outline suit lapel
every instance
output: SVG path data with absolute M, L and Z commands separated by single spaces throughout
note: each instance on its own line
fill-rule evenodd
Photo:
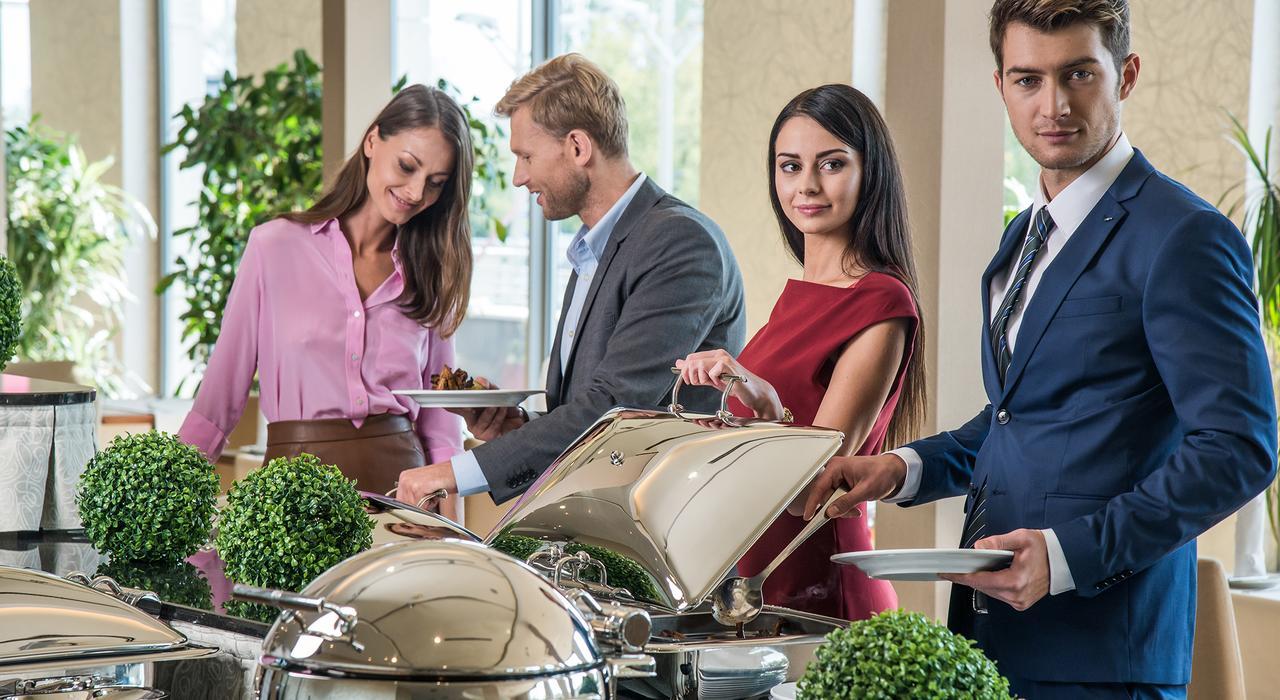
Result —
M 566 287 L 548 362 L 547 387 L 547 411 L 554 410 L 561 402 L 563 383 L 563 375 L 561 359 L 563 330 L 567 313 L 578 279 L 576 272 L 572 272 Z
M 1066 295 L 1079 277 L 1096 257 L 1128 213 L 1122 202 L 1135 195 L 1153 169 L 1136 148 L 1133 157 L 1112 186 L 1088 215 L 1045 271 L 1024 312 L 1004 385 L 999 395 L 1002 401 L 1016 384 L 1035 349 Z
M 592 279 L 580 313 L 574 335 L 574 342 L 565 369 L 563 386 L 567 386 L 582 337 L 582 332 L 602 283 L 624 240 L 634 227 L 665 194 L 663 190 L 647 178 L 617 221 L 612 231 Z M 563 320 L 571 299 L 571 293 L 565 296 L 561 317 L 561 328 L 557 338 L 563 334 Z
M 1025 236 L 1031 213 L 1030 207 L 1014 218 L 1004 232 L 999 249 L 981 278 L 981 302 L 984 331 L 981 335 L 982 341 L 982 349 L 981 353 L 984 384 L 988 397 L 993 401 L 1000 395 L 1001 391 L 989 330 L 991 315 L 990 301 L 992 282 L 999 276 L 1007 275 L 1012 258 Z

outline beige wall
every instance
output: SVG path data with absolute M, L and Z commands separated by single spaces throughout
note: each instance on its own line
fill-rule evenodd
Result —
M 769 201 L 766 164 L 769 130 L 780 109 L 800 91 L 828 82 L 850 82 L 852 59 L 852 3 L 847 0 L 825 0 L 801 3 L 784 0 L 762 0 L 746 3 L 730 0 L 707 0 L 704 7 L 703 77 L 700 192 L 701 208 L 723 228 L 738 258 L 746 288 L 749 333 L 754 333 L 765 321 L 787 278 L 799 275 L 799 268 L 784 248 Z
M 1124 106 L 1123 123 L 1132 143 L 1160 170 L 1183 183 L 1212 204 L 1245 173 L 1240 155 L 1226 138 L 1227 109 L 1243 122 L 1248 117 L 1253 0 L 1219 0 L 1208 3 L 1197 0 L 1132 0 L 1133 48 L 1143 61 L 1136 90 Z
M 322 44 L 322 0 L 236 0 L 236 66 L 238 75 L 258 75 L 282 63 L 292 61 L 292 54 L 299 48 L 305 49 L 316 63 L 321 62 Z
M 323 142 L 325 183 L 330 182 L 347 156 L 354 152 L 370 122 L 391 97 L 391 0 L 323 0 L 323 49 L 321 62 L 326 77 L 323 98 Z

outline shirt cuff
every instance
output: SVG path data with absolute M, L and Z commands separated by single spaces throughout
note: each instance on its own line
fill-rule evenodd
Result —
M 450 461 L 460 496 L 466 496 L 490 491 L 489 485 L 472 451 L 468 450 L 453 457 Z
M 923 465 L 922 460 L 916 451 L 909 447 L 901 447 L 885 453 L 896 455 L 906 463 L 907 469 L 903 485 L 896 494 L 881 500 L 886 503 L 895 504 L 913 500 L 918 493 L 921 481 Z
M 1044 536 L 1047 548 L 1050 573 L 1050 582 L 1049 595 L 1056 595 L 1074 590 L 1076 587 L 1065 555 L 1057 536 L 1052 529 L 1041 530 Z
M 199 449 L 210 463 L 215 463 L 220 457 L 225 448 L 227 437 L 226 433 L 204 416 L 194 411 L 189 412 L 178 432 L 177 436 L 182 441 Z

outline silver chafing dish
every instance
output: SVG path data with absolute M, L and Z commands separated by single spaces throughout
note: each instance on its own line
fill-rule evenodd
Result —
M 94 698 L 117 700 L 145 700 L 163 698 L 168 694 L 145 686 L 147 670 L 153 662 L 211 656 L 217 650 L 191 643 L 185 637 L 140 609 L 137 604 L 158 603 L 153 595 L 121 587 L 109 578 L 60 577 L 27 569 L 0 566 L 0 699 L 19 698 L 35 700 L 74 700 Z
M 285 608 L 267 635 L 260 660 L 258 691 L 261 698 L 698 698 L 709 655 L 727 650 L 782 652 L 791 659 L 788 679 L 797 678 L 825 634 L 846 624 L 842 621 L 769 606 L 753 621 L 736 629 L 713 620 L 706 598 L 840 446 L 843 436 L 838 431 L 755 420 L 737 421 L 722 410 L 717 416 L 685 414 L 674 397 L 669 412 L 614 409 L 601 418 L 562 454 L 508 513 L 481 545 L 456 524 L 433 530 L 431 515 L 419 512 L 415 524 L 446 539 L 383 544 L 339 564 L 298 593 L 237 587 L 236 596 Z M 537 545 L 524 563 L 492 547 L 522 536 Z M 609 580 L 609 566 L 620 562 L 631 578 Z

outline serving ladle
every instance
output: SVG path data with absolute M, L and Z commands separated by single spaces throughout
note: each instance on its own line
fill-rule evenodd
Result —
M 712 591 L 712 617 L 725 626 L 738 626 L 754 620 L 763 609 L 762 587 L 764 582 L 773 571 L 816 531 L 828 522 L 827 510 L 834 501 L 848 492 L 842 488 L 834 492 L 799 534 L 759 573 L 749 578 L 735 576 L 726 578 Z

